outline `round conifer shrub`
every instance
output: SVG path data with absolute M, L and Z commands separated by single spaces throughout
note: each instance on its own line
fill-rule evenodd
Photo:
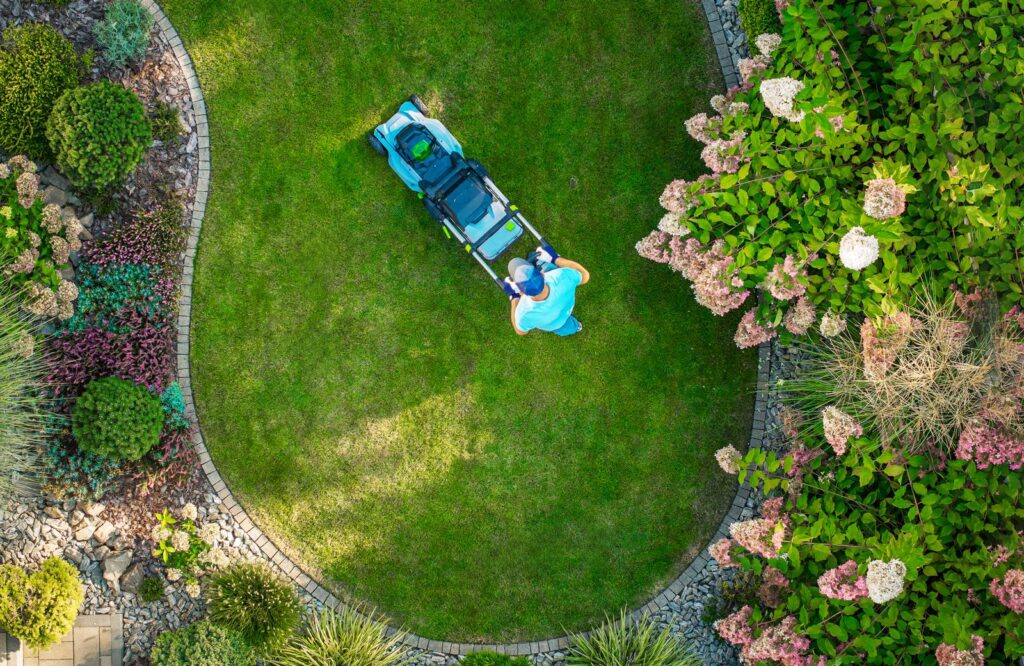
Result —
M 32 649 L 44 649 L 58 642 L 71 630 L 84 597 L 83 588 L 76 569 L 60 558 L 50 558 L 43 562 L 39 570 L 30 574 L 15 565 L 0 565 L 0 627 Z
M 256 661 L 251 649 L 237 632 L 204 620 L 178 630 L 163 632 L 157 639 L 149 657 L 155 666 L 250 666 Z
M 139 459 L 158 443 L 164 419 L 164 414 L 159 398 L 135 383 L 114 377 L 91 381 L 75 404 L 72 417 L 72 430 L 79 447 L 83 451 L 95 454 L 107 459 L 134 461 Z
M 46 136 L 47 120 L 54 105 L 63 94 L 77 86 L 82 70 L 81 62 L 71 42 L 55 30 L 45 25 L 31 23 L 5 29 L 0 42 L 0 150 L 12 155 L 25 154 L 33 158 L 50 159 L 52 155 Z
M 153 25 L 152 15 L 136 0 L 118 0 L 107 8 L 104 20 L 97 25 L 95 31 L 97 41 L 103 51 L 105 59 L 117 68 L 138 60 L 144 56 L 150 40 L 150 31 Z
M 60 169 L 78 186 L 94 190 L 102 190 L 118 182 L 134 170 L 141 160 L 152 136 L 152 130 L 143 105 L 134 93 L 119 85 L 105 80 L 66 92 L 57 102 L 49 118 L 46 132 Z

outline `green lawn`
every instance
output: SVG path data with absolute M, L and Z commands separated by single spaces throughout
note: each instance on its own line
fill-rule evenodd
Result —
M 731 340 L 737 317 L 716 318 L 694 303 L 686 282 L 665 267 L 638 258 L 633 247 L 660 219 L 657 197 L 670 178 L 699 174 L 698 147 L 684 135 L 681 123 L 721 87 L 699 5 L 684 0 L 619 2 L 164 0 L 193 57 L 208 98 L 213 148 L 213 190 L 197 259 L 192 360 L 202 426 L 220 472 L 260 525 L 312 572 L 346 596 L 373 604 L 412 631 L 448 640 L 536 639 L 583 627 L 618 608 L 643 601 L 703 548 L 735 492 L 735 481 L 718 470 L 711 454 L 722 445 L 747 441 L 756 354 L 737 352 Z M 577 312 L 587 329 L 574 340 L 534 333 L 520 340 L 508 325 L 506 299 L 464 253 L 444 239 L 415 198 L 365 143 L 365 133 L 416 91 L 562 253 L 590 267 L 594 280 L 581 289 Z

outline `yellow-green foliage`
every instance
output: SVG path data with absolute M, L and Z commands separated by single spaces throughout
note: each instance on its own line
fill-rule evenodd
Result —
M 39 571 L 29 574 L 20 568 L 12 565 L 0 565 L 0 628 L 24 642 L 31 649 L 44 649 L 58 641 L 71 630 L 84 597 L 83 589 L 76 568 L 59 558 L 50 558 L 44 562 Z

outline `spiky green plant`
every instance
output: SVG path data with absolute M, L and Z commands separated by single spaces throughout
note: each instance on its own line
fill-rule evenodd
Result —
M 388 637 L 386 624 L 373 614 L 362 614 L 348 606 L 335 611 L 325 610 L 313 615 L 304 632 L 291 637 L 275 656 L 274 663 L 280 666 L 396 666 L 405 662 L 406 652 L 401 646 L 402 635 L 398 632 Z
M 567 663 L 571 666 L 699 666 L 699 661 L 666 628 L 659 631 L 646 614 L 637 620 L 631 619 L 624 610 L 616 622 L 609 621 L 587 634 L 572 634 L 572 643 L 567 654 Z
M 29 322 L 19 306 L 19 297 L 6 289 L 0 289 L 0 504 L 23 491 L 34 472 L 37 456 L 43 445 L 47 419 L 40 389 L 46 368 L 41 353 L 35 350 L 35 342 Z
M 215 623 L 240 632 L 247 642 L 263 656 L 273 653 L 290 638 L 298 626 L 301 616 L 301 604 L 291 584 L 281 578 L 264 563 L 242 563 L 233 565 L 216 574 L 209 582 L 207 604 L 210 619 Z

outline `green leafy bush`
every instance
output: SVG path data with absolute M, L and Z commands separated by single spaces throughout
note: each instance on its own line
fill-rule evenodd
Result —
M 47 123 L 46 134 L 61 169 L 76 185 L 97 190 L 103 189 L 119 181 L 134 170 L 141 160 L 152 136 L 152 130 L 141 102 L 132 92 L 119 85 L 105 80 L 66 92 L 56 103 Z
M 142 601 L 146 603 L 154 603 L 164 598 L 164 589 L 163 584 L 159 578 L 152 576 L 147 576 L 140 584 L 138 590 L 138 594 Z
M 85 391 L 75 402 L 72 420 L 72 431 L 81 450 L 113 460 L 137 461 L 159 442 L 164 416 L 159 399 L 143 387 L 129 381 L 114 377 L 108 377 L 90 382 Z
M 153 128 L 153 134 L 154 138 L 164 143 L 170 143 L 175 141 L 185 133 L 177 106 L 158 101 L 149 115 L 150 121 Z
M 4 406 L 0 411 L 0 505 L 25 490 L 25 482 L 34 475 L 38 450 L 45 439 L 45 428 L 48 419 L 40 395 L 45 373 L 44 361 L 34 352 L 35 340 L 32 330 L 22 314 L 15 296 L 0 292 L 0 405 Z
M 274 654 L 273 663 L 278 666 L 306 666 L 310 664 L 357 666 L 397 666 L 405 661 L 405 650 L 400 648 L 402 637 L 399 633 L 389 637 L 385 636 L 386 625 L 377 617 L 362 615 L 347 606 L 337 611 L 324 610 L 313 616 L 303 633 L 294 635 Z M 509 661 L 473 661 L 469 666 L 526 666 L 517 661 Z
M 272 652 L 284 644 L 297 628 L 300 620 L 301 606 L 295 591 L 289 583 L 283 580 L 263 563 L 234 564 L 213 576 L 208 585 L 207 605 L 210 619 L 218 624 L 239 631 L 251 645 L 264 654 Z
M 525 656 L 514 657 L 487 650 L 468 654 L 463 661 L 461 666 L 527 666 L 531 663 Z
M 740 0 L 738 8 L 741 24 L 747 36 L 748 47 L 753 55 L 759 53 L 754 41 L 759 35 L 767 33 L 781 33 L 782 25 L 777 12 L 774 0 Z
M 150 41 L 150 31 L 153 25 L 153 16 L 136 0 L 118 0 L 107 7 L 104 20 L 97 24 L 95 31 L 97 42 L 102 49 L 106 60 L 117 68 L 126 64 L 143 58 Z
M 57 558 L 50 558 L 44 562 L 38 571 L 28 574 L 20 568 L 12 565 L 0 565 L 0 627 L 32 649 L 44 649 L 56 643 L 71 630 L 78 613 L 78 609 L 84 598 L 84 592 L 76 569 L 66 562 Z
M 54 105 L 63 94 L 76 86 L 82 71 L 81 62 L 70 41 L 48 26 L 37 24 L 26 24 L 9 28 L 3 32 L 0 47 L 0 149 L 10 154 L 25 153 L 33 157 L 47 159 L 52 156 L 45 132 L 47 119 Z
M 45 469 L 43 486 L 47 493 L 57 498 L 72 498 L 79 501 L 90 502 L 97 501 L 116 487 L 123 471 L 121 463 L 99 455 L 79 450 L 73 443 L 54 438 L 48 442 L 44 462 Z
M 687 122 L 690 134 L 707 144 L 703 156 L 712 172 L 693 182 L 674 181 L 661 197 L 668 214 L 658 230 L 637 246 L 642 255 L 670 265 L 692 281 L 698 300 L 718 314 L 756 302 L 744 317 L 735 339 L 740 346 L 753 346 L 774 336 L 803 335 L 826 312 L 832 322 L 846 313 L 879 317 L 906 307 L 917 284 L 954 285 L 963 293 L 986 285 L 1000 298 L 1004 311 L 1021 299 L 1024 245 L 1020 216 L 1024 174 L 1024 106 L 1020 104 L 1022 15 L 1009 0 L 935 5 L 925 0 L 881 0 L 868 3 L 824 0 L 792 4 L 786 11 L 781 44 L 771 57 L 742 62 L 745 85 L 713 100 L 718 116 L 698 115 Z
M 150 655 L 153 666 L 250 666 L 255 664 L 255 655 L 239 633 L 204 620 L 181 629 L 162 633 L 158 636 Z
M 571 666 L 618 666 L 622 664 L 630 664 L 636 666 L 698 666 L 699 662 L 671 633 L 668 628 L 658 631 L 652 621 L 645 615 L 635 622 L 623 611 L 614 625 L 609 621 L 586 635 L 574 635 L 565 662 Z

